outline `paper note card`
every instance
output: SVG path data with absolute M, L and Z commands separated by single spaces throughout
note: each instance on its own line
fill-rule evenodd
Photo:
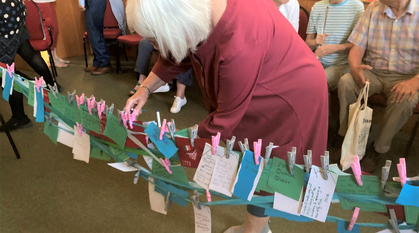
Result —
M 273 160 L 271 159 L 270 158 L 267 164 L 264 168 L 256 188 L 256 192 L 259 192 L 260 190 L 268 192 L 272 194 L 276 192 L 268 187 L 267 188 L 267 183 L 270 176 L 271 170 L 273 164 Z
M 339 220 L 338 223 L 337 232 L 340 233 L 359 233 L 361 232 L 359 226 L 360 225 L 355 224 L 352 229 L 353 230 L 349 231 L 347 229 L 349 224 L 350 223 L 342 220 Z
M 167 214 L 167 211 L 165 211 L 165 197 L 161 194 L 155 191 L 155 185 L 150 182 L 148 182 L 149 196 L 149 198 L 151 209 L 152 210 L 156 212 L 161 213 L 165 215 Z M 148 178 L 153 182 L 154 182 L 154 178 L 150 177 Z
M 339 176 L 339 179 L 336 186 L 337 192 L 342 193 L 354 194 L 369 195 L 380 195 L 382 191 L 380 181 L 378 177 L 374 176 L 363 175 L 362 174 L 361 179 L 363 183 L 363 187 L 358 185 L 354 176 Z
M 71 133 L 68 132 L 73 132 L 73 128 L 61 122 L 59 122 L 58 125 L 59 128 L 57 142 L 59 142 L 71 148 L 73 148 L 74 140 L 74 135 Z
M 323 177 L 319 167 L 315 166 L 312 166 L 310 177 L 308 182 L 301 213 L 304 216 L 312 218 L 321 222 L 325 222 L 330 206 L 335 189 L 338 178 L 336 174 L 328 172 L 328 178 L 326 181 Z
M 90 158 L 93 158 L 101 160 L 109 161 L 111 158 L 112 157 L 108 154 L 100 150 L 99 148 L 92 146 L 91 149 L 90 154 Z
M 406 183 L 403 187 L 401 192 L 396 202 L 397 203 L 406 206 L 412 206 L 419 207 L 419 187 L 417 186 L 413 186 Z
M 404 209 L 405 210 L 406 222 L 409 224 L 416 224 L 419 219 L 419 209 L 418 207 L 410 206 L 405 206 Z
M 146 128 L 144 132 L 148 135 L 150 140 L 156 145 L 158 149 L 165 157 L 169 159 L 176 153 L 178 149 L 174 143 L 174 142 L 169 139 L 166 135 L 163 135 L 163 139 L 161 141 L 160 138 L 160 130 L 155 123 L 150 123 L 150 125 Z
M 206 143 L 212 144 L 210 139 L 195 139 L 194 142 L 194 146 L 193 148 L 190 144 L 190 140 L 191 139 L 187 138 L 176 137 L 176 144 L 179 149 L 178 151 L 179 157 L 181 161 L 182 166 L 186 167 L 197 168 L 201 159 L 205 146 Z
M 58 132 L 58 127 L 55 126 L 52 122 L 48 123 L 46 119 L 44 122 L 44 133 L 56 144 L 57 144 Z
M 207 143 L 204 149 L 204 151 L 194 176 L 193 181 L 194 181 L 204 189 L 208 189 L 210 184 L 211 178 L 214 168 L 216 160 L 216 156 L 212 154 L 212 147 L 211 145 Z
M 92 114 L 90 115 L 89 111 L 87 106 L 83 105 L 80 105 L 81 122 L 84 128 L 93 131 L 97 133 L 101 133 L 100 128 L 100 119 L 97 114 L 98 113 L 93 113 L 93 110 L 91 110 Z
M 232 195 L 232 190 L 234 182 L 236 177 L 238 164 L 239 160 L 239 155 L 234 152 L 231 153 L 229 159 L 225 155 L 226 152 L 224 147 L 217 147 L 217 151 L 216 160 L 213 172 L 210 183 L 209 188 L 210 189 L 231 197 Z
M 300 194 L 303 187 L 304 179 L 304 171 L 300 168 L 298 166 L 294 166 L 293 170 L 293 174 L 290 174 L 288 170 L 288 163 L 285 161 L 274 156 L 273 160 L 273 164 L 267 186 L 276 192 L 280 193 L 297 201 L 300 199 Z
M 126 151 L 120 149 L 113 146 L 109 146 L 110 151 L 112 156 L 116 162 L 122 162 L 130 158 L 129 157 Z
M 354 210 L 356 206 L 360 208 L 360 211 L 376 212 L 380 212 L 384 213 L 387 212 L 387 209 L 386 205 L 374 203 L 364 203 L 358 202 L 340 197 L 339 198 L 340 202 L 343 209 L 346 210 Z
M 300 216 L 302 204 L 302 191 L 301 193 L 299 201 L 296 201 L 291 198 L 288 197 L 283 195 L 276 192 L 275 191 L 274 199 L 274 203 L 273 208 L 277 210 L 285 212 L 293 215 Z
M 139 169 L 135 167 L 127 165 L 129 164 L 125 162 L 120 162 L 122 163 L 108 163 L 108 165 L 117 169 L 123 172 L 127 172 L 138 171 Z
M 203 205 L 199 206 L 202 208 L 200 209 L 198 209 L 194 204 L 195 227 L 195 233 L 211 233 L 211 212 L 209 207 Z
M 127 130 L 124 125 L 119 125 L 118 120 L 116 116 L 112 114 L 108 114 L 107 116 L 107 120 L 105 128 L 103 134 L 108 137 L 112 140 L 119 146 L 122 148 L 124 148 L 127 138 Z
M 34 117 L 36 117 L 36 122 L 44 122 L 44 103 L 43 92 L 43 88 L 40 88 L 40 89 L 39 93 L 36 89 L 36 86 L 34 86 L 35 97 L 34 106 Z
M 152 166 L 152 174 L 156 175 L 156 176 L 172 180 L 185 185 L 189 185 L 188 177 L 187 176 L 184 167 L 183 167 L 179 165 L 170 166 L 170 168 L 172 172 L 172 174 L 168 173 L 164 166 L 160 165 L 157 161 L 153 159 Z
M 74 126 L 74 141 L 72 153 L 74 154 L 73 158 L 77 160 L 84 161 L 89 164 L 90 152 L 90 136 L 84 132 L 83 131 L 81 136 L 78 132 L 77 126 Z
M 262 173 L 263 168 L 262 168 L 261 164 L 264 160 L 260 157 L 258 157 L 259 161 L 259 165 L 255 164 L 254 156 L 253 152 L 246 150 L 244 155 L 234 184 L 234 188 L 233 192 L 234 196 L 241 198 L 241 199 L 251 201 L 258 182 Z

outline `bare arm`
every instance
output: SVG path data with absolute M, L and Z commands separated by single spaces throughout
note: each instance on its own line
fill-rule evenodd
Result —
M 355 45 L 353 45 L 353 46 L 349 53 L 348 61 L 350 66 L 351 74 L 353 76 L 354 80 L 361 89 L 365 84 L 367 80 L 364 75 L 363 71 L 366 69 L 370 70 L 373 69 L 372 67 L 361 63 L 365 53 L 365 49 L 359 46 Z
M 308 46 L 309 46 L 312 51 L 314 51 L 315 50 L 317 46 L 316 39 L 316 33 L 311 33 L 313 34 L 307 34 L 306 40 L 305 41 Z

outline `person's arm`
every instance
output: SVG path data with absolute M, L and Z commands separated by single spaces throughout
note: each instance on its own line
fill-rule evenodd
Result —
M 348 60 L 350 68 L 350 72 L 353 77 L 354 80 L 361 89 L 365 84 L 367 80 L 362 72 L 366 69 L 370 70 L 373 68 L 372 67 L 361 63 L 365 53 L 365 49 L 359 46 L 355 45 L 354 45 L 350 51 L 348 58 Z
M 392 88 L 392 92 L 395 92 L 396 96 L 395 97 L 395 101 L 399 103 L 403 101 L 408 97 L 408 101 L 411 101 L 416 93 L 417 92 L 419 91 L 419 74 L 415 76 L 412 79 L 401 82 L 397 84 Z
M 342 53 L 349 54 L 349 52 L 353 46 L 353 44 L 351 43 L 347 43 L 343 44 L 338 44 L 334 45 L 328 44 L 322 45 L 317 48 L 315 52 L 315 55 L 318 57 L 322 57 L 326 55 L 337 53 Z
M 315 33 L 311 33 L 313 34 L 307 34 L 306 41 L 306 43 L 312 51 L 315 51 L 316 47 L 318 46 L 316 42 L 316 36 L 317 34 Z

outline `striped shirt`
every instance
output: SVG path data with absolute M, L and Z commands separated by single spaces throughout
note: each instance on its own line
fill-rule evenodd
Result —
M 329 35 L 325 39 L 325 44 L 343 44 L 347 43 L 347 40 L 353 29 L 364 11 L 364 6 L 362 2 L 358 0 L 345 0 L 344 2 L 337 4 L 330 4 L 328 0 L 324 0 L 315 3 L 311 11 L 310 17 L 307 30 L 307 34 L 314 34 L 312 33 L 320 34 L 322 33 L 326 9 L 329 6 L 324 33 Z M 319 58 L 320 61 L 323 65 L 328 66 L 339 64 L 347 64 L 347 55 L 341 52 L 327 55 Z
M 352 34 L 348 40 L 352 43 L 366 50 L 365 52 L 364 63 L 369 65 L 376 69 L 393 71 L 405 74 L 415 74 L 419 73 L 419 12 L 419 0 L 411 0 L 406 12 L 397 19 L 389 7 L 377 0 L 371 3 L 355 28 Z

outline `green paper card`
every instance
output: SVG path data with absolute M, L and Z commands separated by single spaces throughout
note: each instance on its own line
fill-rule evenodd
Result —
M 56 99 L 55 96 L 51 93 L 53 92 L 49 92 L 48 95 L 51 106 L 55 109 L 60 113 L 63 113 L 62 106 L 62 95 L 58 93 L 56 93 L 57 97 Z
M 361 178 L 363 185 L 361 186 L 358 185 L 354 176 L 339 176 L 339 178 L 336 186 L 337 192 L 342 193 L 356 194 L 365 195 L 375 195 L 377 196 L 382 194 L 381 185 L 379 178 L 376 176 L 362 175 Z
M 28 85 L 29 90 L 27 91 L 29 91 L 28 94 L 28 104 L 33 107 L 34 107 L 34 88 L 35 84 L 33 82 L 29 81 L 28 84 L 29 82 L 29 87 Z
M 267 164 L 263 170 L 260 178 L 256 188 L 256 191 L 259 192 L 260 190 L 265 191 L 270 193 L 274 193 L 275 191 L 267 187 L 267 183 L 270 176 L 271 170 L 273 164 L 273 160 L 271 159 L 269 159 Z
M 405 211 L 406 219 L 407 224 L 416 224 L 419 220 L 418 221 L 419 215 L 419 207 L 411 206 L 404 206 Z
M 294 165 L 293 174 L 290 174 L 288 170 L 288 166 L 287 162 L 281 159 L 274 157 L 272 166 L 270 176 L 268 180 L 267 187 L 281 194 L 298 201 L 300 200 L 300 197 L 303 186 L 304 180 L 305 175 L 303 170 L 297 166 Z
M 94 114 L 92 110 L 92 114 L 91 116 L 88 110 L 88 107 L 84 105 L 80 105 L 81 122 L 83 127 L 87 129 L 95 132 L 99 134 L 101 133 L 100 128 L 100 120 L 97 114 Z
M 124 125 L 119 125 L 119 122 L 116 116 L 110 113 L 107 116 L 105 129 L 103 133 L 103 134 L 111 139 L 118 145 L 122 148 L 126 147 L 125 146 L 126 141 L 127 137 L 127 130 Z
M 183 167 L 179 165 L 171 166 L 170 169 L 172 172 L 172 174 L 168 173 L 164 166 L 160 165 L 157 161 L 153 159 L 152 166 L 152 173 L 157 176 L 165 178 L 170 179 L 177 182 L 182 184 L 189 185 L 188 177 L 187 176 L 184 167 Z
M 20 85 L 15 82 L 13 82 L 13 87 L 14 91 L 16 91 L 20 93 L 23 93 L 21 88 Z
M 386 205 L 379 204 L 375 203 L 363 203 L 350 200 L 344 198 L 340 198 L 340 202 L 344 210 L 353 210 L 356 208 L 354 207 L 359 207 L 361 212 L 362 211 L 377 212 L 381 212 L 386 213 L 387 211 Z
M 99 148 L 95 147 L 91 147 L 90 154 L 90 158 L 93 158 L 101 160 L 110 161 L 111 157 L 110 155 L 100 150 Z
M 112 156 L 116 162 L 123 162 L 129 158 L 130 158 L 125 151 L 112 146 L 109 147 L 109 148 Z
M 44 133 L 56 144 L 57 144 L 58 132 L 58 127 L 52 124 L 54 123 L 48 124 L 46 120 L 44 122 Z
M 64 115 L 70 119 L 72 121 L 81 123 L 79 122 L 81 121 L 77 121 L 77 115 L 79 115 L 76 101 L 73 101 L 71 105 L 69 105 L 67 97 L 62 96 L 64 97 L 62 98 L 61 99 L 61 107 L 63 115 Z

